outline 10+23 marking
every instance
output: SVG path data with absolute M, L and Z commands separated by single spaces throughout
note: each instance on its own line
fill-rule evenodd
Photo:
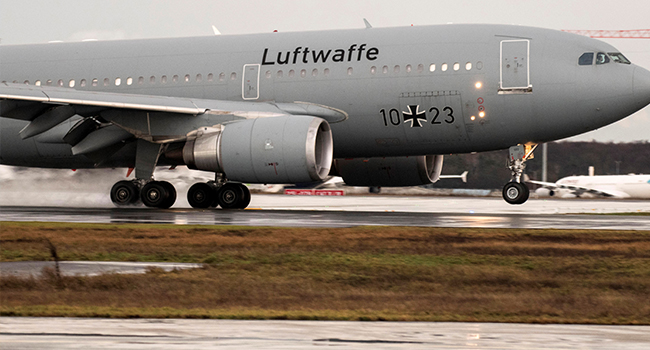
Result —
M 419 111 L 419 105 L 408 105 L 408 111 L 402 111 L 404 123 L 409 122 L 411 123 L 410 127 L 423 127 L 422 122 L 426 123 L 427 121 L 426 111 Z M 437 107 L 431 107 L 428 112 L 434 115 L 431 120 L 431 124 L 434 125 L 442 124 L 444 122 L 451 125 L 455 120 L 453 108 L 446 106 L 442 109 L 442 113 Z M 380 110 L 384 124 L 387 128 L 389 125 L 397 126 L 402 123 L 399 110 L 394 108 L 389 110 L 383 109 Z

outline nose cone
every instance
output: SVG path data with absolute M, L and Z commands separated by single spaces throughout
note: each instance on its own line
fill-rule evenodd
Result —
M 640 104 L 640 108 L 642 108 L 650 103 L 650 71 L 647 70 L 641 67 L 636 67 L 634 74 L 634 91 L 635 101 Z

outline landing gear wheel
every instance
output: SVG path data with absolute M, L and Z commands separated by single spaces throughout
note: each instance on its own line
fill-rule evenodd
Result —
M 190 187 L 187 194 L 187 198 L 190 205 L 194 208 L 206 208 L 210 207 L 214 202 L 216 205 L 216 192 L 213 187 L 206 183 L 196 183 Z
M 154 207 L 164 209 L 171 207 L 176 199 L 176 191 L 170 183 L 164 182 L 153 181 L 148 183 L 142 188 L 141 195 L 142 202 L 149 207 Z
M 136 184 L 131 181 L 124 180 L 116 183 L 112 188 L 110 194 L 111 199 L 114 204 L 119 207 L 127 205 L 134 204 L 140 199 L 140 192 Z
M 524 184 L 516 182 L 510 182 L 504 186 L 502 193 L 504 200 L 510 204 L 522 204 L 528 200 L 529 196 L 529 191 L 528 187 Z
M 160 181 L 159 184 L 164 187 L 167 192 L 167 197 L 160 207 L 158 208 L 167 209 L 171 207 L 172 207 L 175 202 L 177 198 L 177 193 L 175 187 L 170 183 L 166 181 Z
M 244 195 L 241 202 L 239 206 L 240 209 L 245 209 L 250 203 L 251 199 L 251 195 L 250 191 L 247 186 L 246 186 L 242 184 L 238 184 L 243 192 L 245 194 Z
M 227 183 L 221 186 L 217 192 L 217 201 L 220 206 L 224 209 L 242 209 L 246 207 L 242 205 L 246 202 L 246 195 L 244 189 L 246 187 L 240 184 L 232 183 Z M 250 193 L 248 196 L 248 201 L 250 201 Z

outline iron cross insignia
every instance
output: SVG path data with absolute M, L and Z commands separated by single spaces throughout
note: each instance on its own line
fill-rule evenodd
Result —
M 419 112 L 419 105 L 408 105 L 409 112 L 403 111 L 404 118 L 404 122 L 409 121 L 411 122 L 411 127 L 422 127 L 421 121 L 426 122 L 427 120 L 425 111 Z

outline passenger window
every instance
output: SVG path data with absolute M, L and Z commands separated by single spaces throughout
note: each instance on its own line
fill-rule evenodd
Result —
M 58 86 L 61 87 L 63 86 L 63 80 L 61 79 L 59 79 L 57 83 Z
M 24 83 L 25 85 L 29 85 L 29 80 L 25 80 Z
M 144 83 L 144 77 L 142 76 L 141 75 L 138 79 L 138 84 L 141 85 Z
M 592 65 L 593 63 L 594 53 L 590 52 L 586 52 L 588 53 L 585 53 L 580 56 L 578 64 L 583 66 L 586 65 Z
M 430 72 L 434 72 L 436 69 L 436 64 L 430 64 L 429 70 Z
M 472 64 L 471 62 L 467 62 L 465 66 L 465 69 L 468 71 L 472 69 Z
M 410 64 L 406 66 L 406 72 L 409 73 L 412 71 L 412 67 Z
M 313 69 L 312 72 L 312 76 L 315 77 L 318 75 L 318 69 Z
M 234 80 L 233 81 L 236 79 L 237 75 L 235 72 L 232 72 L 230 76 L 230 80 Z
M 70 88 L 73 88 L 74 87 L 76 83 L 74 79 L 70 80 L 68 84 Z
M 382 71 L 383 74 L 387 74 L 388 72 L 388 66 L 383 66 Z
M 190 82 L 190 75 L 188 74 L 187 73 L 184 77 L 184 81 L 186 82 Z
M 214 75 L 211 73 L 209 73 L 207 77 L 207 81 L 210 82 L 212 82 L 214 79 Z
M 223 73 L 220 73 L 219 77 L 219 81 L 224 81 L 225 79 L 225 73 L 221 72 Z
M 36 80 L 34 85 L 37 86 L 41 86 L 41 81 L 40 80 Z
M 178 83 L 178 77 L 179 79 L 178 75 L 174 75 L 172 78 L 172 82 L 176 83 L 177 81 Z
M 443 63 L 441 66 L 441 71 L 447 71 L 448 67 L 448 64 L 447 63 Z
M 291 78 L 293 78 L 295 74 L 295 71 L 294 70 L 290 70 L 288 73 L 288 77 Z
M 278 78 L 282 78 L 283 76 L 283 72 L 282 70 L 278 70 L 277 75 Z
M 49 79 L 46 81 L 46 85 L 49 86 L 53 85 L 52 84 L 52 80 L 50 79 Z
M 353 68 L 351 67 L 350 66 L 347 70 L 347 74 L 350 75 L 354 74 L 353 73 Z
M 132 85 L 133 81 L 132 77 L 128 77 L 126 81 L 127 85 L 130 85 L 128 86 Z
M 167 83 L 167 79 L 166 75 L 163 75 L 161 78 L 161 82 L 162 84 L 166 84 Z
M 94 87 L 98 86 L 98 80 L 99 79 L 96 78 L 92 79 L 92 83 L 90 84 Z
M 110 84 L 110 79 L 108 78 L 104 78 L 103 85 L 105 86 L 109 86 Z
M 600 65 L 605 64 L 610 62 L 610 60 L 608 56 L 604 53 L 600 52 L 601 53 L 597 53 L 596 58 L 596 65 Z
M 478 61 L 476 65 L 477 70 L 481 70 L 483 67 L 483 63 L 482 61 Z
M 307 70 L 303 69 L 300 71 L 300 75 L 302 78 L 306 77 L 306 71 Z
M 155 84 L 156 81 L 156 77 L 155 76 L 151 76 L 149 80 L 150 84 Z
M 371 74 L 374 75 L 376 74 L 376 67 L 374 66 L 372 66 L 370 70 Z
M 116 77 L 114 82 L 116 86 L 120 86 L 121 84 L 121 78 L 118 77 L 117 79 Z
M 419 64 L 417 68 L 417 72 L 420 73 L 422 73 L 424 69 L 424 68 L 423 64 Z
M 394 66 L 394 73 L 400 73 L 400 67 L 401 66 L 398 65 Z
M 457 62 L 456 61 L 453 65 L 453 69 L 454 71 L 458 71 L 460 68 L 460 64 Z
M 86 79 L 82 79 L 80 82 L 80 87 L 86 87 L 87 82 Z
M 323 72 L 324 76 L 328 76 L 330 72 L 329 68 L 325 68 Z
M 202 82 L 202 76 L 201 74 L 197 74 L 196 77 L 196 82 Z
M 265 76 L 267 79 L 271 78 L 272 74 L 270 70 L 268 70 L 267 72 L 266 70 Z
M 627 64 L 631 64 L 631 63 L 623 54 L 619 53 L 611 53 L 610 51 L 609 55 L 614 62 L 618 63 Z

